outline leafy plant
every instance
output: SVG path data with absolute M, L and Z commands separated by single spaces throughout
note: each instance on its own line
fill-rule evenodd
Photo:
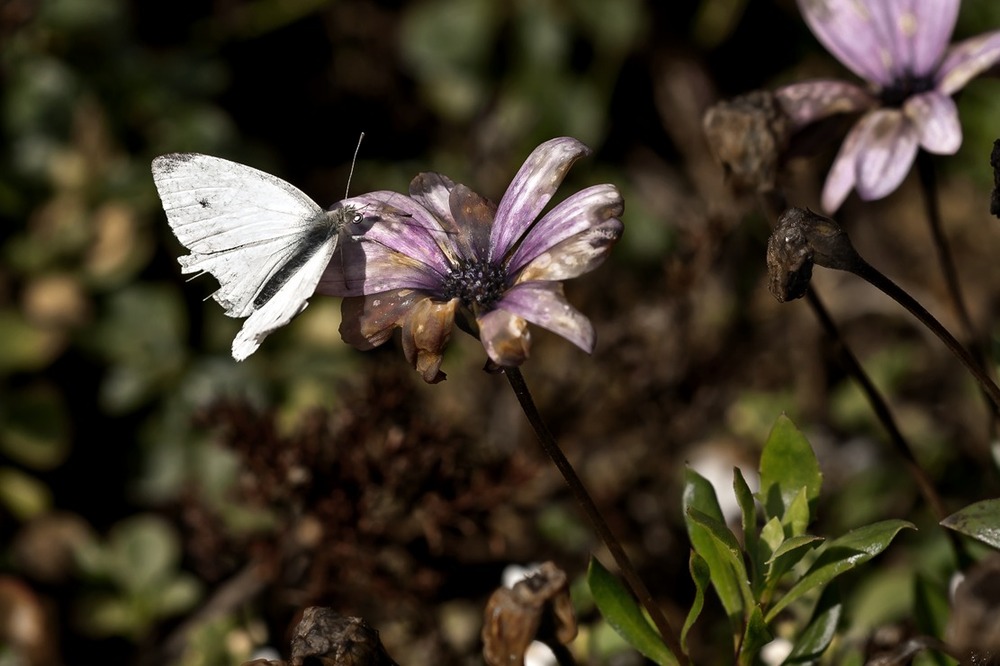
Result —
M 795 605 L 797 625 L 791 652 L 784 663 L 805 663 L 820 658 L 836 636 L 844 610 L 834 579 L 868 561 L 886 549 L 901 530 L 915 527 L 905 520 L 887 520 L 860 527 L 834 538 L 827 538 L 807 532 L 813 520 L 823 479 L 811 445 L 787 416 L 779 416 L 764 446 L 760 461 L 761 490 L 753 494 L 738 467 L 734 471 L 734 490 L 741 512 L 739 538 L 726 524 L 713 486 L 693 469 L 686 469 L 683 500 L 687 530 L 691 543 L 690 570 L 696 594 L 681 633 L 681 644 L 686 651 L 688 633 L 702 613 L 707 589 L 713 588 L 729 620 L 733 653 L 738 664 L 753 664 L 762 647 L 773 639 L 775 623 Z M 596 560 L 592 560 L 587 579 L 595 600 L 604 617 L 631 645 L 658 664 L 674 664 L 678 661 L 647 622 L 634 599 Z

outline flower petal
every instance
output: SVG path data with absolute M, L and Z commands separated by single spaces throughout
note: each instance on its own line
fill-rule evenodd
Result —
M 342 319 L 339 330 L 344 341 L 359 350 L 366 351 L 383 344 L 391 337 L 394 329 L 400 325 L 409 310 L 422 300 L 429 300 L 430 296 L 424 292 L 408 289 L 357 297 L 344 298 L 342 302 Z
M 434 289 L 440 282 L 441 270 L 447 270 L 447 264 L 436 243 L 430 242 L 430 238 L 448 238 L 443 231 L 433 232 L 434 227 L 440 228 L 435 218 L 415 202 L 401 194 L 390 192 L 375 192 L 345 200 L 335 206 L 352 206 L 362 217 L 360 223 L 342 232 L 332 258 L 318 284 L 315 292 L 336 296 L 353 296 L 376 293 L 399 288 Z M 392 249 L 391 245 L 403 248 L 402 252 Z
M 495 363 L 502 366 L 519 366 L 529 357 L 531 338 L 527 323 L 524 319 L 506 310 L 495 309 L 477 318 L 481 341 L 490 359 Z
M 364 241 L 378 243 L 392 250 L 406 255 L 440 273 L 446 273 L 451 266 L 441 248 L 441 244 L 450 242 L 448 233 L 434 214 L 415 200 L 403 194 L 385 191 L 378 191 L 345 200 L 344 205 L 354 205 L 367 219 L 371 217 L 374 221 L 364 234 Z
M 955 154 L 962 144 L 962 130 L 956 105 L 952 97 L 933 91 L 908 98 L 903 104 L 903 112 L 912 122 L 917 132 L 920 145 L 929 152 L 937 154 Z
M 590 153 L 589 148 L 574 138 L 562 137 L 547 141 L 537 147 L 528 157 L 517 173 L 500 201 L 491 234 L 491 255 L 488 260 L 502 259 L 533 222 L 552 197 L 571 166 L 579 158 Z
M 891 70 L 892 59 L 890 44 L 886 42 L 880 18 L 872 13 L 869 5 L 855 0 L 797 0 L 801 13 L 817 39 L 844 65 L 856 74 L 883 87 L 892 82 Z
M 948 51 L 937 72 L 936 78 L 938 90 L 947 95 L 953 94 L 962 88 L 973 78 L 1000 61 L 1000 31 L 994 31 L 971 38 L 953 45 Z
M 482 260 L 490 256 L 490 238 L 497 207 L 491 202 L 460 183 L 451 191 L 449 203 L 452 218 L 455 222 L 455 228 L 452 232 L 452 240 L 465 258 Z
M 559 281 L 573 278 L 593 270 L 603 262 L 623 232 L 623 224 L 618 218 L 611 218 L 564 240 L 549 248 L 526 265 L 516 276 L 515 284 L 532 281 Z
M 844 81 L 834 80 L 816 80 L 787 85 L 776 90 L 774 94 L 785 113 L 791 120 L 796 131 L 807 125 L 835 114 L 856 112 L 869 109 L 877 104 L 877 100 L 864 88 Z
M 862 135 L 859 139 L 859 145 L 856 163 L 856 185 L 859 196 L 867 201 L 883 198 L 898 188 L 909 172 L 919 147 L 916 128 L 897 109 L 882 109 L 870 113 L 863 121 Z
M 847 135 L 832 165 L 824 185 L 821 200 L 822 209 L 829 214 L 833 214 L 841 206 L 856 183 L 856 170 L 855 166 L 865 121 L 872 114 L 867 114 L 853 126 Z
M 439 273 L 416 259 L 361 237 L 342 239 L 316 288 L 316 293 L 333 296 L 348 297 L 379 293 L 396 289 L 417 289 L 433 292 L 440 286 L 442 278 Z
M 538 268 L 555 263 L 565 263 L 565 277 L 574 277 L 587 270 L 575 270 L 585 263 L 593 268 L 590 255 L 599 254 L 601 259 L 621 235 L 622 225 L 618 218 L 624 210 L 622 195 L 614 185 L 604 184 L 589 187 L 574 194 L 561 202 L 550 211 L 529 230 L 508 263 L 508 273 L 516 273 L 530 263 L 539 263 Z M 580 247 L 580 240 L 564 248 L 565 254 L 553 250 L 566 239 L 576 238 L 585 234 L 587 238 Z M 584 256 L 578 256 L 588 248 L 592 250 Z M 605 225 L 609 220 L 618 224 Z M 587 233 L 595 229 L 600 229 L 597 233 Z M 545 279 L 564 279 L 563 276 Z
M 498 310 L 505 310 L 562 336 L 588 353 L 592 352 L 595 344 L 596 336 L 592 325 L 588 319 L 566 301 L 561 282 L 529 282 L 516 285 L 507 291 L 496 306 Z M 487 337 L 483 334 L 484 342 Z
M 415 303 L 406 316 L 402 324 L 401 340 L 405 357 L 427 383 L 436 383 L 446 379 L 445 374 L 440 371 L 444 350 L 450 338 L 451 331 L 453 327 L 458 300 L 454 299 L 446 302 L 429 299 L 424 299 Z
M 929 1 L 911 0 L 909 10 L 899 15 L 900 30 L 906 37 L 907 60 L 912 68 L 910 73 L 919 77 L 928 75 L 938 66 L 952 36 L 960 8 L 960 0 L 933 0 Z
M 467 256 L 466 248 L 460 247 L 459 234 L 452 216 L 450 205 L 450 197 L 455 184 L 452 180 L 442 174 L 431 172 L 419 173 L 411 182 L 409 188 L 410 196 L 429 211 L 437 220 L 446 233 L 452 235 L 451 240 L 444 238 L 438 243 L 443 253 L 452 264 L 457 264 L 462 256 Z

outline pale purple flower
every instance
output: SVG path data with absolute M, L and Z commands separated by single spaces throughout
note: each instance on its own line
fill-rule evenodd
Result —
M 803 16 L 818 40 L 845 66 L 867 82 L 866 88 L 842 81 L 820 80 L 793 84 L 775 91 L 779 100 L 798 128 L 837 112 L 865 111 L 846 137 L 828 175 L 822 194 L 822 208 L 831 213 L 839 208 L 853 188 L 864 201 L 883 198 L 898 188 L 908 173 L 920 148 L 935 154 L 954 154 L 962 143 L 962 131 L 953 95 L 975 77 L 1000 61 L 1000 31 L 989 32 L 949 46 L 961 0 L 797 0 Z
M 344 297 L 341 336 L 356 348 L 369 349 L 388 340 L 395 328 L 401 328 L 404 354 L 427 382 L 440 381 L 442 353 L 455 322 L 479 338 L 492 362 L 502 366 L 517 366 L 527 358 L 530 346 L 529 322 L 553 331 L 591 353 L 596 335 L 589 320 L 565 300 L 562 282 L 598 267 L 622 232 L 623 199 L 613 184 L 596 185 L 574 193 L 539 218 L 572 164 L 590 150 L 573 138 L 558 138 L 543 143 L 531 153 L 496 206 L 466 187 L 436 173 L 419 174 L 411 183 L 409 196 L 391 192 L 374 192 L 341 202 L 362 212 L 371 225 L 355 242 L 342 244 L 343 252 L 334 257 L 316 291 Z

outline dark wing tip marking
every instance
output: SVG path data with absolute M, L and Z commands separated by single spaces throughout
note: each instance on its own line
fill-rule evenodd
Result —
M 189 162 L 200 155 L 197 153 L 169 153 L 153 158 L 152 165 L 154 172 L 168 174 L 175 170 L 179 166 Z

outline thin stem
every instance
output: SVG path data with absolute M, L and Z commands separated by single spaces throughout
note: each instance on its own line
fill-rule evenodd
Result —
M 607 546 L 632 591 L 649 614 L 667 646 L 682 665 L 688 663 L 678 639 L 664 614 L 635 570 L 619 541 L 613 534 L 583 483 L 549 431 L 535 405 L 522 375 L 517 367 L 504 367 L 503 371 L 507 378 L 544 451 L 555 464 L 603 543 Z
M 819 321 L 838 351 L 846 371 L 854 377 L 867 397 L 875 414 L 887 431 L 890 439 L 897 452 L 904 460 L 919 489 L 938 519 L 942 520 L 949 515 L 926 473 L 919 464 L 911 448 L 899 429 L 885 401 L 874 385 L 853 353 L 841 336 L 838 328 L 814 290 L 810 288 L 807 292 L 807 299 Z
M 949 515 L 929 476 L 920 464 L 907 440 L 899 428 L 887 403 L 842 335 L 839 328 L 815 290 L 811 286 L 806 293 L 806 300 L 827 336 L 837 351 L 843 368 L 857 383 L 866 397 L 876 417 L 885 429 L 895 450 L 903 459 L 920 492 L 936 517 L 941 521 Z M 760 203 L 769 219 L 776 219 L 780 211 L 786 207 L 786 201 L 780 192 L 775 191 L 762 194 Z M 951 530 L 946 530 L 951 541 L 957 557 L 963 558 L 965 551 L 963 542 Z
M 925 206 L 934 244 L 945 280 L 948 293 L 959 319 L 964 334 L 971 343 L 973 354 L 981 361 L 982 357 L 978 349 L 977 336 L 960 287 L 957 271 L 947 239 L 943 231 L 937 188 L 936 172 L 932 156 L 922 151 L 918 155 L 918 172 L 924 195 Z
M 991 402 L 995 413 L 1000 411 L 1000 389 L 986 373 L 968 350 L 958 342 L 950 332 L 922 306 L 905 291 L 865 261 L 859 258 L 849 270 L 870 283 L 898 302 L 933 332 L 958 358 L 975 378 Z
M 980 338 L 977 334 L 963 296 L 956 268 L 948 241 L 943 231 L 938 194 L 936 170 L 933 156 L 920 150 L 917 161 L 917 169 L 923 192 L 927 216 L 939 263 L 941 266 L 949 296 L 969 345 L 970 351 L 977 364 L 992 378 L 994 377 Z M 990 403 L 987 395 L 987 407 L 991 409 L 990 431 L 995 434 L 999 414 L 996 406 Z

